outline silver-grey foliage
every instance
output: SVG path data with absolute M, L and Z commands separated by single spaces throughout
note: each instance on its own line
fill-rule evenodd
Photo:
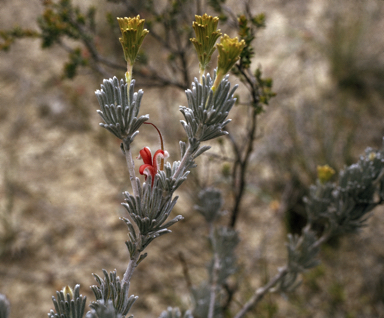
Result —
M 378 205 L 384 203 L 384 150 L 379 151 L 367 148 L 364 155 L 360 157 L 358 162 L 347 167 L 339 173 L 338 183 L 316 181 L 316 185 L 311 185 L 308 197 L 304 198 L 308 219 L 308 223 L 301 236 L 295 235 L 288 235 L 288 263 L 286 267 L 286 273 L 277 286 L 283 292 L 292 290 L 299 285 L 297 281 L 298 275 L 306 270 L 318 265 L 316 258 L 319 251 L 319 245 L 331 236 L 356 232 L 364 225 L 371 211 Z M 319 240 L 310 228 L 316 222 L 320 222 L 326 226 L 322 237 Z
M 193 207 L 202 214 L 210 228 L 209 239 L 212 250 L 212 258 L 208 266 L 208 281 L 202 283 L 198 286 L 192 288 L 193 314 L 195 318 L 203 318 L 210 317 L 219 318 L 223 316 L 221 304 L 223 301 L 223 287 L 230 275 L 234 274 L 237 269 L 237 261 L 235 253 L 235 249 L 239 242 L 238 233 L 234 230 L 216 224 L 219 218 L 222 213 L 220 212 L 223 202 L 221 191 L 213 188 L 209 188 L 202 190 L 199 194 L 199 204 Z
M 208 188 L 201 191 L 198 196 L 199 200 L 199 204 L 194 206 L 194 209 L 201 213 L 204 217 L 207 223 L 211 223 L 217 219 L 223 203 L 222 195 L 220 190 L 212 188 Z
M 368 148 L 356 164 L 350 165 L 340 172 L 339 177 L 338 184 L 328 182 L 324 184 L 320 182 L 311 186 L 309 196 L 305 200 L 308 218 L 311 223 L 318 221 L 325 221 L 332 235 L 344 233 L 350 233 L 355 232 L 364 226 L 369 212 L 384 201 L 384 150 L 379 151 Z
M 4 294 L 0 294 L 0 318 L 8 318 L 10 313 L 10 306 L 9 302 Z
M 177 201 L 178 197 L 172 198 L 172 195 L 163 196 L 163 189 L 157 185 L 159 185 L 159 176 L 156 175 L 153 187 L 151 184 L 151 176 L 149 176 L 146 183 L 144 183 L 143 187 L 139 187 L 139 196 L 135 197 L 128 192 L 124 192 L 125 200 L 126 202 L 121 204 L 125 207 L 131 218 L 139 228 L 141 245 L 140 247 L 137 246 L 138 238 L 131 223 L 127 218 L 122 218 L 127 225 L 129 230 L 130 241 L 126 242 L 131 258 L 138 247 L 140 252 L 144 250 L 147 245 L 154 239 L 171 231 L 168 228 L 184 218 L 180 215 L 165 223 Z
M 111 132 L 117 137 L 130 143 L 131 143 L 138 132 L 139 127 L 150 118 L 148 115 L 138 117 L 142 97 L 144 92 L 140 90 L 134 94 L 134 88 L 135 80 L 131 81 L 129 89 L 129 97 L 127 92 L 128 84 L 122 79 L 118 81 L 117 77 L 112 77 L 114 79 L 104 80 L 100 90 L 95 91 L 101 110 L 97 111 L 104 121 L 105 123 L 100 123 L 100 125 Z
M 166 311 L 163 311 L 159 317 L 160 318 L 194 318 L 189 310 L 184 313 L 184 315 L 182 315 L 181 311 L 177 308 L 168 307 Z
M 229 276 L 235 273 L 237 269 L 237 259 L 235 254 L 235 250 L 239 242 L 238 232 L 229 228 L 223 227 L 219 227 L 214 231 L 213 250 L 217 254 L 218 260 L 218 266 L 217 281 L 218 285 L 223 285 Z M 209 269 L 210 277 L 213 277 L 212 273 L 214 265 L 214 260 L 212 260 Z
M 301 281 L 297 281 L 298 276 L 303 272 L 318 265 L 320 263 L 316 258 L 320 250 L 318 244 L 316 244 L 317 238 L 314 232 L 306 228 L 305 228 L 301 236 L 289 234 L 288 237 L 288 242 L 286 243 L 288 252 L 288 256 L 287 273 L 280 282 L 278 287 L 281 292 L 288 292 L 293 290 L 300 285 Z
M 72 297 L 68 292 L 65 296 L 63 291 L 56 291 L 57 299 L 52 295 L 52 300 L 56 311 L 52 310 L 47 314 L 49 318 L 79 318 L 83 317 L 84 311 L 85 310 L 86 296 L 80 295 L 80 286 L 78 283 L 74 288 Z
M 108 272 L 103 268 L 104 279 L 97 275 L 98 274 L 93 274 L 99 286 L 95 285 L 91 286 L 91 288 L 96 298 L 96 302 L 92 302 L 89 306 L 95 310 L 100 307 L 99 304 L 103 305 L 111 301 L 112 305 L 116 309 L 116 313 L 120 313 L 124 318 L 128 313 L 131 307 L 138 297 L 132 295 L 128 297 L 129 284 L 122 284 L 119 278 L 116 273 L 116 270 L 112 272 L 108 275 Z
M 186 180 L 188 175 L 189 175 L 190 171 L 186 171 L 184 174 L 180 174 L 180 176 L 174 177 L 176 172 L 179 167 L 181 162 L 179 161 L 174 161 L 172 165 L 168 162 L 164 164 L 164 170 L 162 170 L 158 171 L 159 186 L 163 190 L 171 194 L 178 188 L 179 188 L 182 183 Z M 190 168 L 187 165 L 186 169 Z
M 200 142 L 205 141 L 227 134 L 224 128 L 230 121 L 227 117 L 236 100 L 233 96 L 234 93 L 237 88 L 236 84 L 231 90 L 227 75 L 220 83 L 215 92 L 211 89 L 215 78 L 211 78 L 209 74 L 206 75 L 202 77 L 202 84 L 196 77 L 192 85 L 192 90 L 186 90 L 186 94 L 188 102 L 188 107 L 180 106 L 180 110 L 184 116 L 185 121 L 181 121 L 189 139 L 195 139 Z
M 118 313 L 114 306 L 112 301 L 110 300 L 106 303 L 102 300 L 96 303 L 93 303 L 92 308 L 86 315 L 85 318 L 125 318 L 120 314 L 122 313 Z M 134 316 L 130 316 L 128 317 L 132 317 Z
M 206 282 L 202 282 L 199 286 L 193 287 L 191 291 L 193 310 L 193 314 L 194 318 L 207 318 L 209 314 L 209 310 L 211 291 L 211 286 Z M 220 304 L 220 302 L 216 301 L 214 307 L 214 313 L 213 318 L 222 318 L 222 314 Z

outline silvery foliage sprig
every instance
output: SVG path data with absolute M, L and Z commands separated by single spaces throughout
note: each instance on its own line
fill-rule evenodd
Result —
M 225 283 L 228 277 L 236 272 L 237 268 L 237 259 L 235 254 L 235 250 L 239 242 L 238 234 L 235 230 L 215 224 L 219 219 L 222 214 L 221 210 L 223 203 L 222 195 L 220 190 L 212 188 L 203 189 L 199 194 L 199 204 L 193 207 L 202 214 L 210 228 L 210 233 L 209 237 L 212 250 L 212 259 L 208 266 L 208 281 L 202 283 L 197 287 L 192 288 L 192 295 L 194 306 L 193 314 L 197 317 L 221 317 L 222 313 L 221 311 L 220 302 L 222 287 Z
M 56 311 L 52 310 L 47 314 L 49 318 L 82 318 L 85 310 L 86 296 L 80 295 L 80 285 L 77 284 L 74 289 L 72 293 L 65 293 L 62 291 L 56 291 L 57 299 L 52 295 L 52 300 Z
M 286 269 L 286 274 L 282 278 L 278 285 L 277 289 L 282 292 L 289 292 L 298 287 L 302 282 L 297 280 L 300 274 L 305 271 L 318 265 L 320 263 L 316 258 L 320 249 L 318 244 L 316 244 L 317 240 L 315 233 L 308 228 L 304 228 L 301 236 L 297 235 L 288 234 L 288 242 L 286 243 L 288 254 L 288 263 Z
M 186 94 L 188 103 L 188 107 L 180 106 L 180 110 L 184 116 L 185 121 L 181 121 L 189 139 L 195 139 L 200 142 L 206 141 L 229 133 L 223 130 L 226 125 L 232 120 L 226 119 L 236 100 L 233 95 L 238 86 L 236 85 L 231 89 L 227 74 L 214 92 L 212 89 L 216 75 L 216 71 L 213 78 L 208 74 L 202 77 L 202 84 L 195 78 L 191 89 L 186 90 Z
M 8 318 L 10 314 L 10 305 L 8 300 L 5 295 L 1 294 L 0 295 L 0 317 L 3 318 Z
M 128 313 L 131 307 L 138 297 L 133 295 L 128 297 L 129 284 L 122 284 L 119 277 L 117 275 L 116 270 L 112 272 L 108 275 L 107 271 L 103 269 L 104 279 L 96 274 L 92 274 L 99 285 L 90 286 L 95 296 L 96 301 L 91 303 L 89 306 L 96 311 L 101 305 L 104 306 L 110 302 L 116 310 L 116 314 L 119 314 L 125 317 Z M 126 317 L 132 318 L 132 315 Z
M 365 225 L 370 212 L 376 207 L 384 202 L 384 150 L 375 150 L 367 148 L 364 155 L 360 157 L 358 162 L 347 167 L 339 173 L 338 183 L 324 182 L 317 180 L 316 184 L 310 187 L 309 196 L 304 198 L 308 220 L 308 225 L 304 228 L 301 236 L 295 235 L 288 235 L 287 249 L 288 253 L 288 263 L 284 270 L 285 274 L 280 281 L 277 288 L 284 292 L 292 290 L 299 285 L 297 281 L 298 275 L 308 269 L 318 265 L 316 258 L 319 251 L 319 246 L 327 239 L 335 235 L 358 232 Z M 316 221 L 326 225 L 322 237 L 317 238 L 311 227 Z
M 138 251 L 142 251 L 153 239 L 169 232 L 168 228 L 183 217 L 179 216 L 164 224 L 176 203 L 178 197 L 172 198 L 173 193 L 187 178 L 190 168 L 194 167 L 194 159 L 210 148 L 209 146 L 203 146 L 199 148 L 200 142 L 227 134 L 227 132 L 222 130 L 230 120 L 226 119 L 230 110 L 235 102 L 233 94 L 237 86 L 231 90 L 228 78 L 224 78 L 214 94 L 212 90 L 213 81 L 208 73 L 207 77 L 203 76 L 203 86 L 195 79 L 192 90 L 186 90 L 189 106 L 193 108 L 180 107 L 188 123 L 181 121 L 186 130 L 189 142 L 188 146 L 180 140 L 181 161 L 173 161 L 172 165 L 168 162 L 164 165 L 164 170 L 158 171 L 153 186 L 150 175 L 143 186 L 138 182 L 138 196 L 136 197 L 128 192 L 124 193 L 126 202 L 123 204 L 132 219 L 140 230 L 140 238 L 132 231 L 133 226 L 129 225 L 130 220 L 124 219 L 130 230 L 130 239 L 127 244 L 131 257 Z M 140 248 L 136 243 L 141 240 Z
M 106 303 L 102 300 L 98 302 L 93 304 L 92 307 L 91 311 L 87 312 L 85 318 L 124 318 L 121 313 L 118 313 L 113 304 L 112 300 L 107 301 Z
M 239 242 L 238 232 L 230 228 L 222 226 L 216 226 L 215 222 L 219 221 L 219 216 L 223 215 L 222 209 L 223 201 L 222 194 L 220 190 L 213 188 L 207 188 L 199 192 L 199 203 L 193 207 L 203 215 L 208 225 L 212 226 L 210 235 L 211 247 L 213 251 L 217 256 L 219 265 L 217 275 L 217 281 L 218 285 L 222 285 L 228 277 L 234 273 L 237 268 L 237 262 L 235 252 L 235 250 Z M 211 278 L 214 268 L 214 260 L 212 260 L 208 266 L 209 276 Z
M 218 285 L 223 285 L 229 276 L 234 274 L 237 270 L 237 259 L 235 254 L 235 250 L 240 240 L 239 239 L 238 232 L 232 229 L 225 227 L 220 227 L 214 230 L 214 244 L 213 248 L 218 257 L 219 267 L 218 266 L 217 281 Z M 212 260 L 209 269 L 210 277 L 213 277 L 212 273 L 214 270 L 214 260 Z
M 191 89 L 186 90 L 186 94 L 188 103 L 188 107 L 182 106 L 179 107 L 185 119 L 181 121 L 188 138 L 188 144 L 182 141 L 179 142 L 180 146 L 181 157 L 181 161 L 174 161 L 171 165 L 168 161 L 164 166 L 164 170 L 158 172 L 159 186 L 169 196 L 186 180 L 190 169 L 196 166 L 194 160 L 203 153 L 212 147 L 206 145 L 200 146 L 201 142 L 209 140 L 227 134 L 224 128 L 231 120 L 227 118 L 229 112 L 237 100 L 233 96 L 238 86 L 236 84 L 232 89 L 227 75 L 216 89 L 214 93 L 212 89 L 216 75 L 216 71 L 213 78 L 208 74 L 202 77 L 202 84 L 195 78 Z
M 188 144 L 180 141 L 181 160 L 165 164 L 164 169 L 157 172 L 152 186 L 152 178 L 150 175 L 143 185 L 138 178 L 133 180 L 137 193 L 124 192 L 125 201 L 122 205 L 126 208 L 129 217 L 122 218 L 128 228 L 129 238 L 126 242 L 132 264 L 127 267 L 122 286 L 129 286 L 129 282 L 133 269 L 148 255 L 142 251 L 156 238 L 170 232 L 169 227 L 184 218 L 180 215 L 167 222 L 167 220 L 179 197 L 172 197 L 175 190 L 186 180 L 189 173 L 189 169 L 195 166 L 194 161 L 197 157 L 210 148 L 209 146 L 200 146 L 200 142 L 227 134 L 223 129 L 229 122 L 227 118 L 229 112 L 235 102 L 233 95 L 237 86 L 232 89 L 226 76 L 217 88 L 214 95 L 212 89 L 213 81 L 209 74 L 202 77 L 202 85 L 195 79 L 192 89 L 186 91 L 189 108 L 181 106 L 181 110 L 185 117 L 186 121 L 182 121 L 183 126 L 187 133 L 188 139 Z M 101 109 L 99 113 L 105 122 L 102 126 L 119 138 L 123 140 L 125 150 L 125 145 L 129 145 L 137 134 L 137 128 L 150 117 L 146 116 L 137 117 L 143 92 L 133 93 L 134 85 L 133 79 L 129 91 L 129 98 L 125 98 L 127 91 L 127 86 L 122 79 L 120 82 L 115 78 L 108 80 L 104 80 L 101 90 L 96 91 Z M 220 241 L 220 235 L 216 238 Z
M 220 227 L 214 230 L 214 239 L 210 241 L 212 245 L 212 252 L 213 256 L 208 266 L 208 280 L 201 283 L 199 286 L 193 287 L 191 291 L 193 303 L 193 313 L 195 317 L 210 317 L 210 311 L 212 311 L 211 317 L 223 317 L 222 308 L 220 304 L 223 299 L 223 286 L 226 282 L 228 277 L 236 272 L 238 268 L 237 259 L 235 254 L 235 250 L 239 242 L 238 233 L 234 230 L 224 227 Z M 213 307 L 210 307 L 212 297 L 213 299 Z
M 231 120 L 226 118 L 236 101 L 233 94 L 239 85 L 235 85 L 232 89 L 227 75 L 223 78 L 217 88 L 213 90 L 214 82 L 216 78 L 216 70 L 212 79 L 209 73 L 202 77 L 202 82 L 195 78 L 191 89 L 186 90 L 188 106 L 180 106 L 179 108 L 185 119 L 180 122 L 186 132 L 188 139 L 188 148 L 182 141 L 180 144 L 182 156 L 182 166 L 178 168 L 174 176 L 175 179 L 189 169 L 195 166 L 194 160 L 204 152 L 210 149 L 210 146 L 203 146 L 199 148 L 201 142 L 209 140 L 228 134 L 224 129 Z
M 207 317 L 210 310 L 211 287 L 208 281 L 204 281 L 198 287 L 193 287 L 191 291 L 193 311 L 193 316 L 196 318 L 203 318 Z M 220 307 L 220 302 L 215 301 L 213 311 L 213 317 L 218 318 L 222 318 L 221 308 Z
M 160 318 L 193 318 L 193 317 L 190 311 L 188 309 L 184 314 L 183 316 L 179 309 L 180 308 L 176 308 L 168 307 L 166 311 L 163 311 L 159 317 Z
M 138 227 L 140 231 L 141 247 L 137 247 L 138 238 L 130 221 L 126 218 L 122 218 L 128 227 L 129 231 L 130 241 L 125 241 L 131 257 L 137 252 L 141 252 L 156 238 L 160 236 L 171 232 L 168 228 L 184 218 L 180 215 L 177 216 L 170 221 L 164 223 L 168 217 L 176 203 L 178 198 L 177 196 L 172 199 L 171 197 L 165 198 L 162 195 L 163 191 L 156 185 L 151 189 L 151 183 L 149 182 L 144 185 L 144 189 L 143 194 L 139 188 L 140 193 L 139 197 L 135 197 L 127 192 L 124 193 L 126 203 L 122 203 L 131 217 Z M 141 255 L 143 256 L 139 259 L 138 263 L 146 257 L 146 253 Z
M 324 184 L 320 182 L 311 186 L 309 196 L 304 199 L 307 214 L 310 223 L 320 221 L 325 222 L 332 235 L 355 232 L 365 225 L 367 218 L 369 212 L 373 210 L 376 206 L 384 202 L 384 150 L 377 151 L 371 148 L 367 148 L 364 155 L 361 156 L 358 162 L 347 167 L 340 172 L 337 184 L 328 182 Z
M 195 204 L 194 209 L 201 213 L 205 219 L 207 223 L 211 223 L 215 221 L 219 217 L 220 213 L 223 203 L 222 194 L 220 190 L 212 188 L 207 188 L 199 193 L 198 198 L 200 203 L 196 205 Z
M 97 111 L 105 123 L 100 123 L 100 126 L 106 129 L 112 133 L 117 137 L 129 143 L 131 143 L 138 132 L 139 127 L 150 118 L 148 115 L 138 117 L 142 97 L 144 92 L 141 90 L 134 92 L 135 80 L 131 80 L 128 93 L 128 84 L 122 79 L 119 81 L 116 76 L 112 79 L 104 80 L 100 90 L 95 91 L 101 110 Z

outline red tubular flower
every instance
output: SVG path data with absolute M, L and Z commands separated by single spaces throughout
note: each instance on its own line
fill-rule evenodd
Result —
M 152 179 L 152 187 L 154 182 L 155 176 L 158 170 L 158 160 L 163 158 L 164 159 L 168 157 L 169 155 L 167 151 L 160 150 L 160 149 L 155 152 L 155 153 L 152 160 L 152 155 L 150 150 L 148 147 L 144 147 L 140 152 L 138 159 L 142 159 L 145 163 L 139 167 L 139 172 L 141 175 L 145 175 L 145 180 L 147 179 L 148 175 L 151 175 Z

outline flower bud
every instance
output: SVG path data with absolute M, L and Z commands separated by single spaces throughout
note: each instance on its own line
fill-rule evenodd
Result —
M 66 298 L 67 293 L 68 294 L 69 294 L 71 299 L 73 299 L 73 291 L 71 287 L 67 286 L 65 286 L 62 290 L 63 293 Z

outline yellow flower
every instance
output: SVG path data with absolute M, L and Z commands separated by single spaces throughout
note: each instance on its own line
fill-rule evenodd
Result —
M 324 184 L 325 183 L 330 180 L 335 173 L 335 170 L 328 166 L 329 165 L 326 165 L 322 166 L 318 166 L 317 169 L 317 173 L 319 181 Z
M 122 35 L 119 39 L 123 48 L 125 59 L 132 66 L 137 56 L 138 52 L 145 37 L 149 32 L 147 29 L 144 29 L 144 24 L 145 20 L 140 18 L 139 14 L 137 17 L 131 18 L 117 18 Z
M 212 55 L 215 49 L 215 43 L 222 33 L 217 28 L 219 17 L 214 17 L 204 14 L 203 16 L 195 15 L 196 21 L 192 25 L 195 32 L 195 38 L 190 39 L 194 46 L 198 54 L 199 63 L 200 69 L 203 73 L 206 67 L 210 61 Z
M 225 74 L 227 74 L 234 65 L 239 59 L 241 53 L 246 44 L 244 40 L 239 41 L 237 37 L 231 38 L 226 34 L 220 39 L 220 43 L 216 45 L 219 52 L 217 74 L 216 79 L 214 85 L 212 89 L 215 90 L 220 83 Z
M 246 44 L 244 40 L 239 41 L 237 37 L 231 38 L 226 34 L 220 39 L 220 43 L 216 45 L 219 52 L 218 61 L 218 72 L 222 72 L 224 74 L 228 73 L 233 66 L 238 60 L 241 53 Z

